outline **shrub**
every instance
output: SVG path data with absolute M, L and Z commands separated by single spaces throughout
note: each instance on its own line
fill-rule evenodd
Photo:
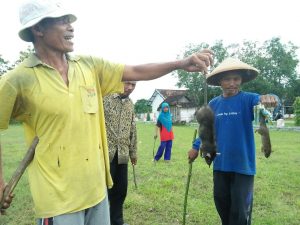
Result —
M 149 121 L 151 120 L 149 111 L 147 114 L 147 116 L 146 120 Z
M 294 116 L 295 124 L 296 126 L 300 126 L 300 97 L 296 97 L 294 102 L 293 104 L 294 112 L 295 118 Z

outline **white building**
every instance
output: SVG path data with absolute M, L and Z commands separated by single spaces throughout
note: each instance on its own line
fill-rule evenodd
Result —
M 197 109 L 197 108 L 196 104 L 189 99 L 186 94 L 187 94 L 187 90 L 180 90 L 160 89 L 155 89 L 155 90 L 150 99 L 149 100 L 149 104 L 152 108 L 152 113 L 151 111 L 150 117 L 152 121 L 156 121 L 159 114 L 161 103 L 166 102 L 170 105 L 170 109 L 171 113 L 173 116 L 173 122 L 177 122 L 184 123 L 190 122 L 195 119 L 194 115 Z

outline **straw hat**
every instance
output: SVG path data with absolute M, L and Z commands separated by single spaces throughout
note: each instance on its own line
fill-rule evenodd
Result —
M 19 33 L 19 37 L 23 40 L 27 42 L 31 42 L 32 40 L 32 35 L 28 28 L 32 27 L 33 26 L 42 20 L 46 18 L 56 18 L 68 15 L 71 23 L 76 21 L 76 16 L 62 8 L 61 4 L 55 1 L 51 0 L 29 0 L 31 1 L 27 1 L 22 4 L 19 10 L 19 15 L 21 26 Z
M 227 58 L 209 74 L 208 73 L 207 79 L 207 83 L 211 85 L 218 86 L 220 86 L 220 79 L 224 76 L 224 72 L 231 71 L 239 71 L 240 74 L 242 78 L 242 83 L 248 82 L 256 78 L 259 72 L 257 69 L 237 59 L 233 58 Z

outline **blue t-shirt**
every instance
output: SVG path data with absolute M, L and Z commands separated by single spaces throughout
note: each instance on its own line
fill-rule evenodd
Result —
M 236 96 L 224 98 L 223 96 L 219 96 L 213 99 L 209 102 L 209 105 L 214 112 L 215 116 L 215 126 L 216 134 L 217 150 L 220 154 L 214 159 L 214 170 L 229 172 L 235 172 L 248 175 L 253 175 L 256 173 L 255 158 L 255 146 L 252 122 L 254 118 L 253 107 L 258 104 L 260 96 L 258 94 L 240 91 Z M 193 149 L 199 149 L 201 143 L 197 138 L 193 144 Z

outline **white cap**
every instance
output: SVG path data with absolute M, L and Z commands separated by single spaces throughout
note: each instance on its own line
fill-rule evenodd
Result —
M 25 41 L 29 42 L 33 41 L 32 40 L 31 32 L 27 29 L 33 26 L 42 20 L 46 18 L 56 18 L 68 15 L 71 23 L 75 21 L 77 19 L 75 15 L 69 12 L 68 12 L 63 8 L 62 7 L 60 3 L 52 0 L 29 0 L 31 1 L 27 1 L 22 4 L 19 10 L 19 15 L 21 26 L 19 33 L 18 33 L 20 38 Z

